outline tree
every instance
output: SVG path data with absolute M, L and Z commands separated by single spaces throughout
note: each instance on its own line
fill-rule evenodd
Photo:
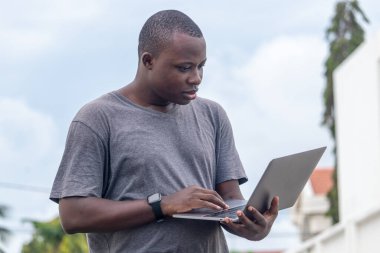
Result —
M 10 233 L 10 232 L 7 228 L 3 227 L 0 227 L 0 242 L 5 242 L 8 237 Z M 5 218 L 8 208 L 6 206 L 2 205 L 0 205 L 0 218 Z M 4 253 L 5 252 L 0 246 L 0 253 Z
M 87 246 L 86 239 L 84 234 L 80 234 L 68 235 L 64 232 L 60 224 L 59 217 L 47 222 L 30 221 L 34 227 L 35 231 L 30 242 L 23 245 L 22 253 L 32 253 L 36 252 L 53 253 L 83 253 L 88 252 Z
M 325 70 L 326 84 L 324 92 L 324 105 L 325 107 L 322 124 L 328 128 L 335 143 L 334 151 L 335 157 L 335 162 L 334 185 L 333 189 L 329 192 L 328 196 L 330 203 L 330 209 L 327 214 L 332 217 L 334 223 L 337 223 L 339 220 L 337 175 L 338 171 L 338 165 L 336 157 L 336 150 L 337 150 L 335 130 L 335 113 L 333 87 L 333 74 L 335 70 L 364 40 L 364 31 L 361 25 L 358 23 L 357 16 L 360 16 L 366 23 L 370 22 L 360 7 L 357 0 L 346 0 L 337 2 L 335 8 L 335 14 L 331 21 L 330 25 L 326 31 L 326 38 L 329 43 L 329 55 L 325 63 Z

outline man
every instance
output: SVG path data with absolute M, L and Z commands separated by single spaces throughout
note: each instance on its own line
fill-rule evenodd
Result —
M 186 220 L 170 218 L 173 214 L 189 211 L 195 208 L 208 208 L 219 210 L 227 208 L 225 199 L 243 199 L 239 185 L 247 180 L 235 147 L 230 123 L 223 109 L 216 102 L 197 97 L 196 93 L 201 82 L 206 58 L 206 43 L 198 26 L 188 16 L 178 11 L 169 10 L 156 13 L 146 21 L 140 33 L 138 50 L 139 62 L 136 77 L 131 83 L 117 91 L 113 91 L 85 105 L 74 118 L 70 127 L 62 160 L 53 187 L 50 198 L 58 203 L 62 225 L 67 233 L 87 232 L 89 248 L 93 252 L 228 252 L 221 225 L 230 232 L 251 240 L 260 240 L 268 234 L 278 212 L 278 198 L 274 198 L 271 208 L 263 215 L 250 206 L 254 222 L 239 211 L 240 223 L 234 223 L 227 217 L 221 224 L 217 222 Z

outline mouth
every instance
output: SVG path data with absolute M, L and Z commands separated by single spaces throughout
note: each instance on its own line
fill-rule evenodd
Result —
M 184 93 L 194 94 L 194 93 L 198 92 L 199 88 L 198 89 L 198 85 L 194 85 L 192 88 L 192 89 L 185 90 Z
M 197 95 L 196 94 L 199 88 L 198 89 L 198 85 L 194 85 L 193 84 L 192 89 L 186 90 L 183 92 L 184 97 L 188 100 L 191 100 L 195 99 Z
M 196 98 L 197 95 L 195 90 L 190 90 L 192 91 L 187 91 L 183 92 L 184 97 L 188 100 L 192 100 Z

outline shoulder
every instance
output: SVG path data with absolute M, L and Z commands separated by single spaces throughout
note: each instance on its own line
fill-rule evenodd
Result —
M 104 121 L 110 115 L 110 111 L 117 106 L 118 102 L 112 92 L 105 94 L 89 102 L 82 107 L 75 116 L 73 121 L 89 122 L 98 121 Z
M 103 95 L 91 101 L 86 104 L 79 110 L 75 116 L 72 121 L 72 126 L 76 126 L 81 125 L 85 128 L 82 129 L 87 129 L 99 136 L 104 140 L 109 135 L 110 127 L 110 120 L 115 114 L 115 108 L 119 107 L 117 98 L 111 92 Z

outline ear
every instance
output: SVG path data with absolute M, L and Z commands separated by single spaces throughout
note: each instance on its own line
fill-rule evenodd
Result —
M 144 67 L 150 70 L 152 69 L 153 63 L 153 57 L 151 53 L 145 52 L 144 52 L 141 57 L 141 61 Z

